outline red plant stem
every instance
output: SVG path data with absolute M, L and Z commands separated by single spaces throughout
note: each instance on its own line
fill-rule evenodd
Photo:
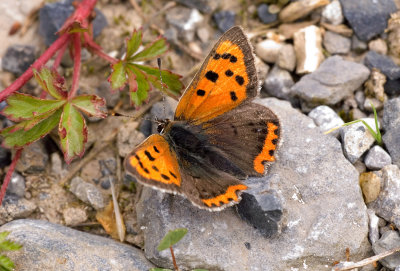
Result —
M 74 97 L 78 89 L 79 83 L 80 72 L 81 64 L 81 47 L 80 34 L 78 33 L 74 33 L 72 38 L 72 42 L 74 50 L 74 66 L 73 73 L 71 90 L 70 91 L 68 97 L 70 99 Z
M 172 246 L 170 246 L 170 250 L 171 254 L 174 267 L 175 270 L 178 271 L 179 271 L 179 269 L 177 265 L 175 257 Z
M 30 80 L 33 75 L 33 71 L 32 68 L 38 69 L 42 66 L 65 44 L 69 38 L 69 34 L 67 33 L 60 36 L 42 55 L 33 63 L 31 67 L 27 70 L 9 86 L 7 88 L 0 92 L 0 102 L 19 89 L 27 82 Z
M 60 49 L 57 55 L 53 64 L 53 69 L 57 69 L 59 66 L 62 60 L 62 58 L 69 44 L 69 41 L 65 43 Z
M 2 201 L 6 193 L 6 190 L 10 181 L 16 165 L 20 157 L 23 150 L 24 149 L 18 149 L 16 152 L 14 157 L 8 170 L 3 182 L 0 193 L 0 207 L 2 203 Z
M 97 55 L 107 61 L 111 63 L 112 64 L 114 64 L 118 62 L 119 60 L 110 56 L 101 50 L 96 49 L 94 48 L 90 48 L 92 52 L 93 53 Z

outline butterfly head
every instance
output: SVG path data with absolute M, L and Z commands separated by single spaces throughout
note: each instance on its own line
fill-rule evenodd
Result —
M 161 134 L 162 133 L 164 132 L 164 128 L 172 121 L 168 119 L 160 119 L 156 118 L 155 121 L 157 124 L 157 132 Z

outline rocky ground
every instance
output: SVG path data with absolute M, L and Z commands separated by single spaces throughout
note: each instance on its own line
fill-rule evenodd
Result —
M 169 98 L 142 108 L 140 117 L 135 120 L 110 116 L 104 120 L 88 119 L 89 137 L 85 161 L 78 159 L 68 166 L 64 161 L 56 139 L 51 135 L 25 148 L 0 209 L 0 231 L 11 231 L 9 238 L 23 244 L 22 250 L 6 254 L 16 263 L 17 270 L 147 270 L 152 267 L 173 268 L 169 250 L 160 252 L 156 249 L 159 242 L 169 230 L 184 227 L 189 232 L 175 247 L 175 256 L 182 271 L 198 268 L 216 270 L 330 270 L 339 262 L 355 262 L 400 246 L 400 11 L 400 1 L 390 0 L 208 1 L 139 1 L 99 0 L 94 28 L 96 40 L 109 55 L 118 56 L 123 53 L 124 41 L 131 30 L 143 26 L 145 43 L 151 41 L 161 32 L 172 46 L 163 63 L 164 67 L 182 75 L 186 86 L 218 37 L 233 25 L 242 25 L 254 46 L 261 90 L 256 102 L 271 108 L 281 119 L 283 138 L 277 160 L 263 178 L 249 178 L 245 183 L 251 188 L 244 193 L 240 204 L 220 212 L 210 212 L 198 209 L 185 199 L 140 186 L 124 174 L 121 162 L 134 146 L 155 131 L 153 118 L 172 118 L 177 102 Z M 21 0 L 0 2 L 0 53 L 1 59 L 0 90 L 17 78 L 55 38 L 54 34 L 73 8 L 70 1 L 42 4 L 42 0 Z M 109 65 L 84 50 L 80 93 L 93 93 L 105 98 L 109 109 L 132 115 L 137 113 L 130 107 L 126 92 L 111 92 L 107 80 Z M 114 241 L 98 221 L 111 200 L 111 181 L 115 182 L 118 201 L 126 228 L 125 243 Z M 400 252 L 362 267 L 357 270 L 400 270 Z M 379 144 L 363 123 L 359 122 L 325 134 L 331 129 L 353 120 L 362 119 L 376 131 L 372 104 L 377 110 L 383 145 Z M 0 147 L 0 173 L 4 176 L 13 155 L 12 151 Z M 60 72 L 69 79 L 72 73 L 72 61 L 66 53 Z M 114 141 L 98 152 L 97 147 L 114 129 L 118 131 Z M 32 79 L 21 91 L 36 95 L 41 92 L 37 84 Z M 15 34 L 10 36 L 9 31 L 19 21 L 23 27 Z M 2 127 L 10 126 L 10 121 L 2 117 Z

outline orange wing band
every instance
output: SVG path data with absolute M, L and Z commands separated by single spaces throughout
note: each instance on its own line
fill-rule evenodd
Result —
M 206 199 L 202 199 L 203 202 L 209 207 L 214 207 L 212 206 L 218 207 L 222 205 L 227 204 L 232 201 L 238 201 L 237 191 L 240 190 L 246 190 L 248 186 L 241 184 L 237 185 L 229 186 L 226 191 L 225 194 L 220 195 L 214 198 Z
M 274 153 L 277 147 L 277 144 L 279 136 L 279 127 L 273 123 L 268 121 L 267 125 L 268 129 L 268 133 L 265 139 L 262 151 L 260 153 L 254 160 L 253 162 L 254 164 L 254 168 L 258 173 L 263 174 L 265 169 L 265 163 L 275 161 L 275 158 Z

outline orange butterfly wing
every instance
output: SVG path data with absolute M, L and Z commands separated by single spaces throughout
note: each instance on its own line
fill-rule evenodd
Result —
M 169 192 L 180 192 L 180 188 L 182 180 L 177 159 L 175 152 L 171 151 L 168 142 L 160 135 L 152 135 L 133 150 L 125 159 L 125 167 L 128 172 L 135 176 L 140 183 L 156 188 L 160 188 Z
M 249 98 L 256 96 L 258 83 L 252 50 L 250 43 L 240 27 L 233 27 L 223 35 L 214 47 L 204 62 L 201 68 L 192 81 L 184 93 L 180 100 L 175 113 L 175 120 L 188 120 L 195 124 L 203 123 L 233 109 Z

